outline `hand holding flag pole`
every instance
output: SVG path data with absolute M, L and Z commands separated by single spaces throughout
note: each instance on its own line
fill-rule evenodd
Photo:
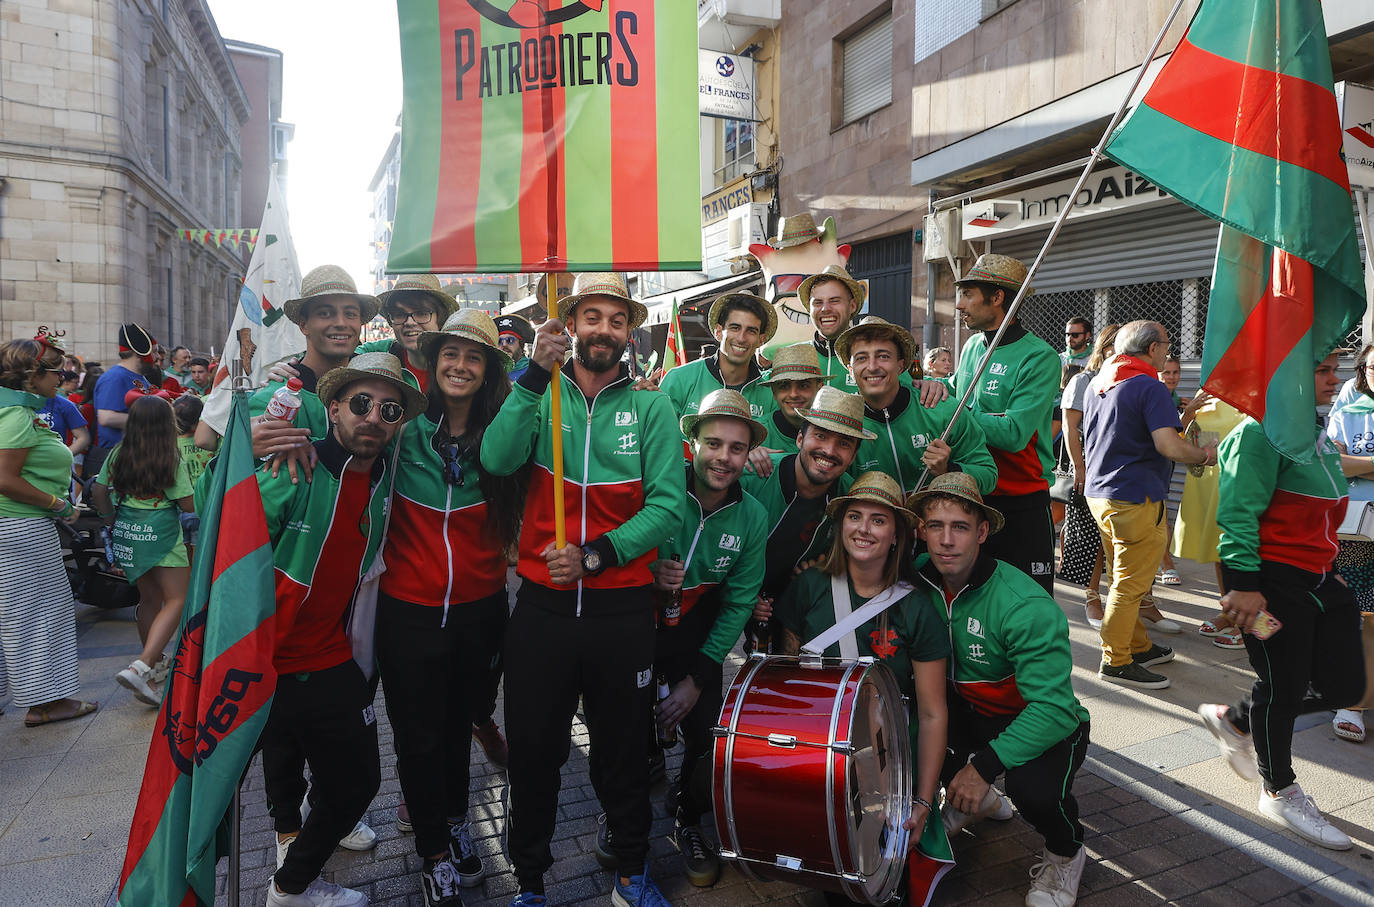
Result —
M 561 416 L 561 364 L 555 363 L 552 368 L 550 385 L 551 395 L 551 443 L 554 495 L 555 549 L 562 549 L 566 544 L 564 488 L 563 439 Z M 557 272 L 546 272 L 546 307 L 549 318 L 557 317 L 556 298 Z
M 1125 113 L 1128 106 L 1165 38 L 1169 29 L 1183 6 L 1184 0 L 1175 0 L 1174 4 L 1137 70 L 1134 78 L 1089 158 L 1066 202 L 1059 212 L 1042 247 L 1028 270 L 1026 277 L 1011 303 L 1007 306 L 1005 317 L 987 347 L 983 356 L 961 395 L 956 411 L 938 440 L 947 443 L 953 429 L 964 412 L 994 352 L 1017 313 L 1039 267 L 1066 220 L 1092 171 L 1102 157 L 1107 144 Z M 923 471 L 916 485 L 917 490 L 924 486 L 931 473 L 927 466 Z

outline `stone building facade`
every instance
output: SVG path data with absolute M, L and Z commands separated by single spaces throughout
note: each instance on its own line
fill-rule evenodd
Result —
M 8 0 L 0 8 L 0 294 L 0 337 L 31 336 L 40 323 L 66 330 L 68 347 L 85 358 L 114 359 L 116 331 L 122 321 L 137 320 L 166 345 L 181 343 L 201 352 L 222 341 L 247 253 L 183 240 L 181 229 L 240 226 L 241 190 L 240 126 L 250 116 L 248 103 L 205 0 Z
M 294 134 L 294 125 L 281 120 L 283 55 L 278 49 L 241 41 L 225 40 L 237 76 L 249 101 L 250 115 L 239 130 L 240 150 L 242 157 L 241 202 L 242 214 L 240 226 L 259 229 L 268 193 L 268 187 L 274 173 L 281 193 L 285 197 L 288 165 L 287 146 Z

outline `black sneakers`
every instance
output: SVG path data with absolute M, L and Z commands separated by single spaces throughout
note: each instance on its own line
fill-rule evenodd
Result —
M 692 885 L 698 887 L 708 887 L 715 884 L 720 875 L 720 865 L 718 856 L 706 842 L 698 825 L 684 825 L 677 822 L 673 840 L 683 858 L 687 878 Z
M 449 855 L 450 859 L 458 874 L 461 887 L 470 887 L 480 884 L 485 874 L 485 868 L 472 842 L 469 822 L 450 825 Z
M 614 870 L 618 868 L 618 860 L 610 849 L 610 832 L 606 814 L 602 813 L 598 817 L 598 832 L 595 847 L 595 856 L 598 864 L 607 869 Z
M 1151 648 L 1143 652 L 1135 653 L 1132 657 L 1133 662 L 1145 668 L 1169 662 L 1174 659 L 1174 651 L 1170 648 L 1156 644 L 1152 644 Z
M 1133 661 L 1121 666 L 1112 666 L 1106 663 L 1101 664 L 1098 677 L 1106 681 L 1143 689 L 1163 689 L 1171 686 L 1168 678 L 1150 671 L 1140 663 Z
M 460 891 L 461 882 L 458 869 L 450 859 L 443 859 L 436 862 L 430 869 L 421 871 L 421 883 L 426 907 L 463 907 Z

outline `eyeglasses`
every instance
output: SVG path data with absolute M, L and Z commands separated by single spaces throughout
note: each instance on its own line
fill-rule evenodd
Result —
M 1076 338 L 1084 336 L 1086 333 L 1086 331 L 1078 331 L 1074 332 L 1065 332 L 1065 337 L 1072 338 Z
M 465 479 L 464 470 L 462 464 L 462 460 L 467 451 L 465 446 L 461 445 L 456 441 L 451 440 L 442 448 L 441 453 L 443 460 L 443 477 L 448 484 L 455 486 L 463 486 Z
M 388 322 L 393 326 L 399 326 L 409 321 L 417 325 L 417 326 L 432 321 L 434 317 L 434 312 L 419 312 L 397 313 L 388 317 Z
M 382 421 L 388 424 L 397 424 L 404 418 L 405 408 L 402 403 L 392 400 L 386 400 L 379 403 L 369 394 L 364 392 L 358 392 L 346 399 L 350 411 L 355 415 L 365 417 L 370 413 L 375 405 L 379 406 L 380 414 Z

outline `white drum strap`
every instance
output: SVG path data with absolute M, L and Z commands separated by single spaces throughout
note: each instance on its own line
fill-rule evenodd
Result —
M 802 646 L 802 652 L 822 654 L 829 646 L 838 642 L 842 658 L 852 660 L 859 657 L 858 648 L 854 635 L 855 630 L 878 615 L 913 591 L 913 586 L 907 582 L 901 581 L 881 591 L 856 611 L 852 610 L 847 577 L 837 576 L 831 579 L 832 598 L 836 622 L 833 626 Z

